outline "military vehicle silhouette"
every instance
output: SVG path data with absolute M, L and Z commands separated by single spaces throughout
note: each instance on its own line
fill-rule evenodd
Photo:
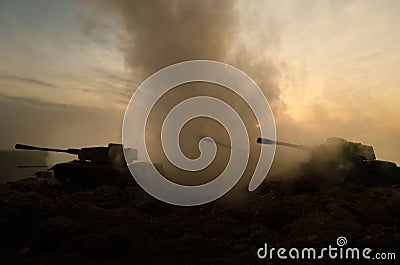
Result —
M 64 150 L 65 149 L 46 148 L 20 144 L 15 144 L 15 149 L 31 150 L 66 153 L 78 156 L 78 159 L 69 162 L 57 164 L 48 169 L 54 171 L 54 177 L 63 182 L 70 183 L 81 186 L 89 186 L 110 185 L 122 187 L 124 186 L 133 185 L 135 182 L 132 177 L 125 161 L 124 150 L 130 162 L 137 160 L 137 150 L 132 148 L 125 148 L 120 144 L 109 143 L 107 147 L 90 147 L 78 149 L 69 148 Z
M 309 160 L 301 165 L 303 172 L 310 175 L 321 178 L 331 177 L 340 178 L 346 182 L 353 182 L 367 186 L 391 186 L 400 184 L 400 169 L 395 163 L 387 161 L 377 160 L 372 146 L 362 144 L 348 141 L 342 138 L 332 137 L 334 138 L 328 138 L 326 142 L 322 144 L 313 146 L 308 146 L 289 143 L 276 141 L 264 138 L 258 138 L 256 143 L 265 144 L 273 144 L 295 148 L 309 152 L 310 154 Z

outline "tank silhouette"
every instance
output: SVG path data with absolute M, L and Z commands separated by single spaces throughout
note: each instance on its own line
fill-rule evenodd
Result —
M 137 149 L 125 148 L 120 144 L 109 143 L 107 147 L 90 147 L 78 149 L 69 148 L 64 150 L 65 149 L 46 148 L 20 144 L 15 144 L 15 149 L 32 150 L 53 152 L 66 153 L 78 156 L 78 159 L 69 162 L 57 164 L 50 168 L 48 168 L 54 172 L 54 177 L 63 182 L 70 183 L 81 186 L 88 186 L 111 185 L 121 187 L 131 185 L 135 183 L 125 162 L 124 150 L 131 163 L 132 162 L 137 159 Z
M 400 184 L 400 169 L 395 163 L 387 161 L 377 160 L 372 146 L 362 144 L 348 141 L 342 138 L 333 137 L 327 139 L 325 143 L 318 145 L 308 146 L 276 141 L 264 138 L 258 138 L 256 143 L 265 144 L 274 144 L 298 149 L 306 151 L 310 153 L 309 160 L 301 165 L 302 171 L 306 174 L 321 178 L 338 178 L 346 182 L 353 182 L 367 186 L 391 186 Z

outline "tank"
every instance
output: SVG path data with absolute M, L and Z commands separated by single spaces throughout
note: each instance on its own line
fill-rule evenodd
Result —
M 314 176 L 320 178 L 335 178 L 343 180 L 345 182 L 352 182 L 368 186 L 391 186 L 400 184 L 400 169 L 395 163 L 387 161 L 377 160 L 372 146 L 366 145 L 359 143 L 348 141 L 342 138 L 333 137 L 327 139 L 325 143 L 312 146 L 308 146 L 289 143 L 276 141 L 264 138 L 258 138 L 256 143 L 265 144 L 274 144 L 299 149 L 309 153 L 309 160 L 301 165 L 302 173 Z
M 90 147 L 78 149 L 68 148 L 70 149 L 64 149 L 46 148 L 20 144 L 15 144 L 15 149 L 43 151 L 64 153 L 76 155 L 77 159 L 69 162 L 57 164 L 50 168 L 48 168 L 54 172 L 54 177 L 65 183 L 69 183 L 81 186 L 89 186 L 111 185 L 121 187 L 132 185 L 135 183 L 126 164 L 124 156 L 124 150 L 131 163 L 137 159 L 137 149 L 125 148 L 120 144 L 109 143 L 107 147 Z

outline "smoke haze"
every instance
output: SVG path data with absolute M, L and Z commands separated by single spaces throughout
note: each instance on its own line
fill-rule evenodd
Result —
M 256 44 L 260 41 L 257 36 L 253 36 L 252 43 L 247 43 L 246 38 L 242 33 L 246 31 L 242 20 L 249 20 L 240 12 L 243 4 L 233 1 L 119 1 L 86 1 L 94 10 L 94 16 L 102 16 L 117 15 L 122 28 L 119 35 L 120 47 L 126 66 L 135 74 L 141 74 L 144 78 L 162 68 L 178 62 L 196 59 L 205 59 L 225 62 L 237 67 L 253 78 L 264 92 L 272 106 L 277 111 L 282 108 L 279 86 L 279 72 L 266 50 L 278 45 L 278 39 L 274 27 L 262 34 L 263 40 L 269 42 L 261 46 Z M 161 125 L 165 115 L 175 105 L 183 99 L 197 95 L 211 95 L 231 104 L 234 109 L 239 112 L 246 124 L 249 133 L 252 153 L 249 163 L 249 169 L 245 173 L 243 184 L 247 184 L 250 177 L 255 167 L 260 150 L 260 146 L 255 143 L 255 139 L 261 134 L 256 126 L 257 122 L 242 103 L 222 87 L 205 84 L 186 84 L 168 99 L 158 103 L 162 106 L 157 111 L 163 115 L 154 118 L 150 117 L 151 134 L 147 135 L 146 139 L 151 139 L 149 148 L 154 161 L 161 162 L 167 175 L 172 176 L 176 182 L 191 184 L 210 181 L 210 176 L 218 176 L 223 170 L 229 156 L 229 149 L 218 147 L 218 154 L 212 166 L 188 178 L 189 173 L 184 172 L 169 164 L 161 149 L 160 134 Z M 221 127 L 206 120 L 199 119 L 194 126 L 186 126 L 180 136 L 181 148 L 189 158 L 199 156 L 197 147 L 200 137 L 211 136 L 220 143 L 229 146 L 229 139 Z

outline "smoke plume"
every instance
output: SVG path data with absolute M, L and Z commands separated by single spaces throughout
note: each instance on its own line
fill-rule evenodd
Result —
M 181 0 L 167 1 L 158 0 L 154 1 L 127 0 L 107 1 L 82 1 L 94 9 L 93 16 L 116 16 L 121 26 L 119 37 L 120 48 L 123 53 L 126 66 L 135 74 L 141 74 L 145 77 L 166 66 L 179 62 L 196 59 L 204 59 L 221 61 L 234 65 L 252 77 L 263 90 L 269 100 L 273 101 L 279 98 L 280 93 L 278 84 L 279 72 L 270 57 L 266 56 L 267 52 L 270 48 L 278 45 L 278 39 L 274 26 L 258 36 L 255 31 L 247 30 L 248 36 L 243 34 L 246 30 L 244 20 L 249 20 L 241 11 L 244 3 L 228 0 L 215 1 L 203 0 L 185 1 Z
M 93 17 L 115 16 L 120 26 L 119 39 L 119 47 L 123 54 L 126 67 L 135 75 L 144 79 L 158 70 L 169 65 L 187 60 L 202 59 L 219 61 L 233 65 L 247 74 L 261 87 L 276 115 L 282 108 L 283 104 L 280 99 L 279 80 L 279 71 L 269 51 L 280 44 L 275 26 L 271 23 L 262 34 L 254 30 L 251 19 L 243 10 L 248 7 L 242 2 L 228 0 L 216 1 L 205 0 L 185 1 L 181 0 L 167 1 L 132 1 L 118 0 L 116 1 L 83 1 L 94 10 Z M 230 150 L 220 146 L 229 145 L 229 138 L 221 126 L 206 119 L 196 119 L 196 126 L 189 123 L 183 129 L 180 135 L 180 144 L 185 156 L 194 158 L 199 155 L 198 144 L 199 139 L 205 136 L 211 136 L 218 142 L 224 144 L 219 146 L 216 160 L 206 169 L 193 174 L 188 178 L 188 174 L 169 164 L 161 149 L 160 132 L 162 121 L 174 105 L 189 97 L 197 95 L 210 95 L 228 102 L 241 116 L 246 125 L 250 138 L 252 155 L 240 184 L 247 185 L 257 163 L 260 147 L 254 142 L 260 135 L 256 120 L 242 100 L 218 86 L 207 84 L 186 84 L 168 95 L 158 103 L 158 107 L 149 118 L 150 133 L 146 133 L 146 139 L 151 139 L 148 149 L 153 161 L 162 163 L 167 178 L 173 178 L 175 182 L 191 185 L 203 183 L 210 181 L 210 176 L 218 176 L 226 165 Z

